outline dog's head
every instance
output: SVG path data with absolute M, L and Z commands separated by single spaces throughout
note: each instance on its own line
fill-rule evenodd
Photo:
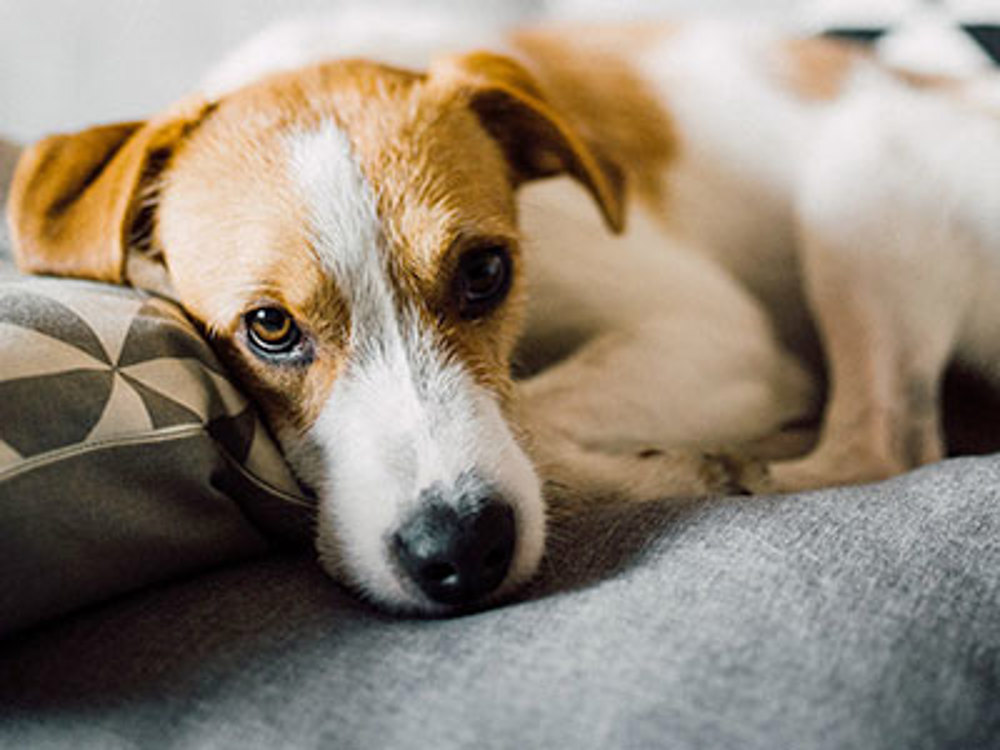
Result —
M 328 570 L 386 608 L 440 613 L 496 597 L 532 575 L 543 551 L 545 520 L 539 481 L 519 430 L 508 366 L 523 308 L 522 255 L 516 225 L 514 189 L 526 180 L 567 172 L 590 190 L 612 228 L 621 224 L 620 177 L 552 110 L 527 72 L 506 57 L 478 53 L 441 60 L 424 75 L 360 61 L 339 61 L 264 80 L 212 102 L 191 100 L 148 122 L 111 126 L 44 140 L 24 155 L 13 184 L 10 218 L 21 266 L 31 271 L 169 289 L 206 331 L 258 403 L 296 473 L 319 497 L 318 549 Z

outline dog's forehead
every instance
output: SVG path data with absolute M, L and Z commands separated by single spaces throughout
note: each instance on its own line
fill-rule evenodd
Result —
M 338 130 L 338 138 L 373 189 L 382 219 L 401 224 L 403 238 L 413 219 L 404 212 L 417 206 L 440 210 L 444 216 L 451 214 L 454 220 L 472 222 L 510 213 L 512 204 L 508 166 L 497 144 L 493 141 L 459 94 L 419 74 L 364 61 L 347 60 L 334 62 L 271 78 L 223 103 L 221 115 L 230 119 L 251 139 L 273 153 L 280 153 L 290 141 L 299 141 L 292 160 L 285 163 L 293 183 L 297 183 L 304 148 L 313 145 L 312 161 L 330 160 L 346 164 L 340 148 L 330 148 L 331 138 L 316 136 Z
M 179 155 L 162 208 L 165 246 L 192 248 L 170 259 L 180 292 L 220 308 L 219 294 L 203 295 L 203 278 L 224 277 L 228 288 L 245 290 L 246 298 L 263 282 L 280 286 L 278 297 L 292 307 L 310 308 L 332 296 L 320 292 L 334 273 L 379 246 L 413 273 L 431 278 L 438 272 L 438 262 L 455 238 L 464 235 L 508 236 L 514 233 L 513 197 L 503 156 L 474 116 L 454 97 L 449 98 L 420 75 L 369 64 L 344 62 L 279 76 L 227 97 Z M 217 321 L 225 312 L 205 310 L 205 316 Z M 333 279 L 338 287 L 349 282 L 340 274 Z M 244 299 L 227 304 L 234 311 Z
M 513 203 L 507 163 L 497 146 L 462 99 L 423 76 L 369 63 L 347 61 L 318 68 L 306 81 L 294 80 L 295 87 L 314 85 L 308 102 L 315 115 L 310 121 L 297 123 L 284 132 L 284 143 L 293 142 L 290 178 L 301 186 L 303 163 L 326 164 L 331 190 L 342 187 L 334 173 L 338 166 L 348 173 L 356 169 L 370 188 L 387 241 L 398 251 L 405 251 L 414 262 L 430 261 L 459 234 L 512 232 Z

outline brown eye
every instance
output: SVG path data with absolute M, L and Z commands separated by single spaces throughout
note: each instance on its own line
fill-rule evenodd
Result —
M 511 260 L 508 250 L 501 246 L 489 246 L 468 251 L 460 258 L 454 282 L 454 287 L 460 314 L 463 318 L 474 318 L 483 316 L 501 302 L 509 290 L 511 281 Z
M 283 309 L 274 306 L 259 308 L 251 311 L 244 316 L 248 342 L 257 353 L 266 356 L 273 356 L 286 354 L 292 351 L 300 341 L 301 335 L 300 330 L 290 315 Z

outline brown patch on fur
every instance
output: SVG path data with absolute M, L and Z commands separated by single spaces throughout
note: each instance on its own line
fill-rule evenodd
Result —
M 358 101 L 359 109 L 344 120 L 362 171 L 375 189 L 386 236 L 388 273 L 405 304 L 419 315 L 424 329 L 437 333 L 439 346 L 460 362 L 479 384 L 496 393 L 506 407 L 511 392 L 507 364 L 522 322 L 523 301 L 515 210 L 509 165 L 497 141 L 484 130 L 476 116 L 453 88 L 436 86 L 434 81 L 419 81 L 411 89 L 407 106 L 389 108 L 374 118 L 367 109 L 370 101 Z M 497 311 L 477 320 L 461 320 L 454 296 L 453 277 L 462 253 L 474 245 L 495 243 L 504 245 L 511 251 L 515 276 L 507 301 Z
M 926 73 L 881 64 L 868 48 L 854 42 L 816 37 L 787 39 L 781 46 L 782 68 L 780 75 L 786 86 L 799 96 L 807 100 L 826 101 L 839 97 L 847 78 L 856 66 L 864 63 L 880 66 L 882 71 L 893 77 L 901 84 L 912 89 L 953 97 L 967 105 L 991 111 L 966 95 L 969 79 L 940 74 Z
M 511 40 L 516 50 L 522 53 L 542 85 L 546 95 L 577 130 L 604 155 L 624 168 L 639 198 L 655 206 L 663 205 L 663 173 L 678 148 L 677 136 L 669 114 L 630 63 L 628 56 L 661 41 L 674 32 L 674 27 L 666 24 L 580 26 L 525 30 L 515 34 Z
M 179 148 L 163 186 L 156 226 L 156 245 L 164 249 L 174 289 L 189 312 L 205 326 L 262 409 L 275 432 L 304 432 L 317 418 L 347 354 L 350 313 L 343 293 L 333 284 L 312 249 L 304 198 L 290 173 L 286 138 L 292 134 L 318 129 L 338 103 L 321 94 L 323 80 L 299 82 L 294 76 L 287 75 L 248 88 L 224 99 L 196 137 Z M 255 307 L 278 304 L 292 315 L 313 346 L 312 361 L 308 366 L 276 365 L 257 358 L 244 344 L 243 315 Z
M 461 55 L 455 55 L 435 61 L 430 71 L 435 83 L 463 101 L 478 117 L 481 125 L 500 146 L 508 162 L 508 170 L 515 184 L 558 174 L 569 174 L 588 190 L 599 206 L 609 228 L 616 232 L 622 231 L 624 220 L 623 174 L 616 161 L 602 156 L 596 144 L 587 141 L 558 109 L 554 107 L 529 71 L 511 58 L 490 52 L 482 51 Z
M 889 70 L 896 78 L 910 87 L 923 90 L 940 91 L 958 91 L 966 81 L 942 74 L 934 74 L 896 68 L 889 68 Z
M 798 96 L 808 100 L 825 101 L 833 99 L 839 95 L 850 72 L 860 61 L 872 59 L 871 53 L 856 44 L 830 39 L 814 38 L 791 38 L 783 41 L 780 46 L 781 69 L 779 75 L 785 86 Z

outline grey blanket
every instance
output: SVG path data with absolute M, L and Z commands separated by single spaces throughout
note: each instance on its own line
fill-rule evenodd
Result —
M 792 496 L 598 509 L 559 527 L 542 578 L 527 600 L 473 616 L 443 621 L 396 620 L 376 613 L 331 584 L 308 557 L 274 557 L 144 593 L 21 637 L 0 648 L 0 747 L 465 748 L 757 748 L 974 749 L 1000 746 L 1000 460 L 958 459 L 875 486 Z

